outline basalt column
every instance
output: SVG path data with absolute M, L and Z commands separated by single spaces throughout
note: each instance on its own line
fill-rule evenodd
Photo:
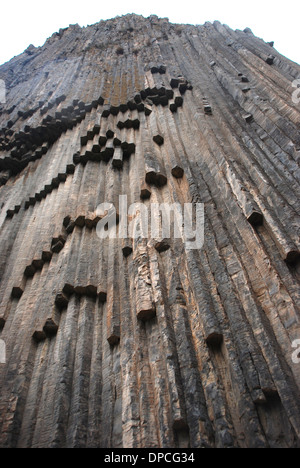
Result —
M 234 31 L 218 22 L 197 26 L 171 24 L 167 19 L 129 15 L 82 28 L 76 24 L 54 34 L 41 48 L 30 47 L 22 54 L 0 67 L 0 78 L 6 85 L 6 100 L 0 106 L 0 341 L 6 348 L 6 362 L 0 365 L 0 447 L 104 447 L 111 448 L 290 447 L 300 447 L 300 361 L 297 351 L 300 347 L 300 219 L 300 105 L 295 97 L 295 81 L 300 75 L 300 67 L 279 54 L 271 44 L 255 37 L 250 29 Z M 145 236 L 139 213 L 156 205 L 184 207 L 186 203 L 204 205 L 204 246 L 195 250 L 171 232 L 169 236 Z M 98 212 L 103 203 L 113 204 L 117 235 L 125 222 L 119 195 L 127 196 L 127 206 L 137 203 L 139 208 L 125 216 L 135 235 L 100 238 L 98 228 L 106 213 Z

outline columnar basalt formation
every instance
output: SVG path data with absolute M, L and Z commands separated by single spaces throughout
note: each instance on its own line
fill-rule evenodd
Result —
M 0 107 L 0 339 L 6 343 L 6 364 L 0 364 L 0 447 L 300 447 L 300 364 L 293 358 L 293 343 L 300 338 L 299 290 L 300 108 L 292 99 L 293 81 L 300 76 L 300 67 L 282 56 L 269 44 L 255 37 L 250 30 L 234 31 L 218 22 L 197 26 L 173 25 L 166 19 L 128 15 L 81 29 L 77 24 L 55 34 L 40 48 L 31 47 L 0 68 L 0 79 L 5 81 L 7 102 Z M 205 220 L 204 247 L 191 251 L 179 238 L 144 238 L 141 231 L 134 239 L 99 239 L 96 226 L 103 218 L 96 209 L 103 202 L 115 204 L 120 229 L 119 195 L 127 195 L 128 204 L 139 203 L 150 209 L 152 203 L 204 203 Z M 137 216 L 131 215 L 130 220 L 139 229 Z

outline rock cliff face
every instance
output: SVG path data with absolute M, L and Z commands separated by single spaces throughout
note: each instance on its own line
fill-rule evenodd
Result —
M 253 36 L 251 30 L 233 31 L 218 22 L 201 26 L 173 25 L 166 19 L 129 15 L 84 28 L 74 25 L 53 35 L 42 48 L 29 47 L 25 52 L 0 68 L 0 78 L 6 83 L 6 103 L 0 107 L 0 339 L 6 344 L 6 364 L 0 364 L 0 446 L 7 447 L 296 447 L 300 445 L 300 366 L 293 345 L 300 336 L 299 292 L 300 106 L 292 102 L 293 82 L 300 74 L 300 67 L 283 57 L 269 44 Z M 140 202 L 148 208 L 154 203 L 204 203 L 205 232 L 203 249 L 191 250 L 179 239 L 144 239 L 142 234 L 133 239 L 99 239 L 96 231 L 99 203 L 111 202 L 119 209 L 119 195 L 128 195 L 128 204 Z M 137 215 L 130 219 L 138 224 Z

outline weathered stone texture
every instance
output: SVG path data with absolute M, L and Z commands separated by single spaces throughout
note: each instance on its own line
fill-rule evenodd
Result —
M 74 25 L 53 35 L 42 48 L 31 48 L 0 67 L 0 77 L 7 85 L 7 103 L 0 106 L 0 338 L 6 342 L 7 364 L 0 364 L 0 447 L 300 447 L 300 365 L 292 362 L 293 341 L 300 338 L 299 288 L 300 270 L 299 211 L 300 189 L 300 106 L 292 102 L 293 80 L 300 76 L 300 67 L 279 54 L 271 45 L 253 36 L 251 30 L 233 31 L 218 22 L 198 26 L 172 25 L 165 19 L 130 15 L 83 28 Z M 118 196 L 126 194 L 130 204 L 203 202 L 205 206 L 205 241 L 202 250 L 188 250 L 181 240 L 161 238 L 146 241 L 141 234 L 135 239 L 99 240 L 95 228 L 102 217 L 95 208 L 102 202 L 114 203 L 120 224 Z M 137 218 L 129 220 L 139 230 Z

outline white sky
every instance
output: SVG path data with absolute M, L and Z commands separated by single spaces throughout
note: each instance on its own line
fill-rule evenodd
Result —
M 146 17 L 152 14 L 169 18 L 172 23 L 202 24 L 206 21 L 218 20 L 234 29 L 243 29 L 250 26 L 254 34 L 262 38 L 266 41 L 274 41 L 276 50 L 300 64 L 300 43 L 299 39 L 300 19 L 300 0 L 287 0 L 283 1 L 269 0 L 210 0 L 189 2 L 182 0 L 148 0 L 147 4 L 144 0 L 107 0 L 103 1 L 89 0 L 16 0 L 6 1 L 2 0 L 0 6 L 0 64 L 23 52 L 30 44 L 37 46 L 43 45 L 46 39 L 61 28 L 77 23 L 83 26 L 124 14 L 131 13 L 141 14 Z

